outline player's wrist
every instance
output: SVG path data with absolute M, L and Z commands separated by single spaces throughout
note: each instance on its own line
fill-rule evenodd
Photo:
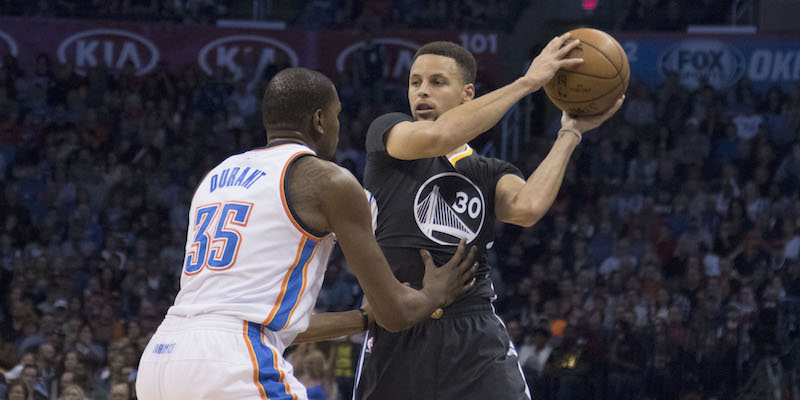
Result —
M 545 82 L 543 82 L 535 77 L 527 76 L 528 75 L 521 77 L 515 81 L 515 83 L 525 88 L 528 94 L 533 93 L 537 91 L 542 88 Z
M 573 139 L 577 141 L 576 144 L 580 143 L 582 140 L 582 135 L 584 134 L 577 129 L 569 127 L 563 127 L 559 130 L 558 135 L 560 137 L 568 137 Z
M 357 309 L 361 313 L 363 324 L 361 329 L 365 331 L 368 330 L 371 324 L 371 321 L 368 312 L 362 308 Z
M 433 310 L 440 308 L 446 303 L 446 296 L 443 294 L 437 293 L 425 287 L 419 290 L 429 301 L 429 307 Z

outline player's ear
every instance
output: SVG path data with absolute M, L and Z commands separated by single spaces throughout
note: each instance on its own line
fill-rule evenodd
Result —
M 475 95 L 475 86 L 473 83 L 469 83 L 465 85 L 464 86 L 462 93 L 462 103 L 464 103 L 473 99 L 474 99 Z
M 324 134 L 323 120 L 324 118 L 322 109 L 317 109 L 314 113 L 312 117 L 312 129 L 314 133 L 320 135 L 320 136 Z

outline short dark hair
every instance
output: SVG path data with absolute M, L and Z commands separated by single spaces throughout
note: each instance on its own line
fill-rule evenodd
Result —
M 321 73 L 304 68 L 288 68 L 279 72 L 270 80 L 265 89 L 262 102 L 262 121 L 266 129 L 297 129 L 302 127 L 307 119 L 311 117 L 316 110 L 328 107 L 334 100 L 334 86 L 331 80 Z
M 427 44 L 418 49 L 414 56 L 414 62 L 420 55 L 430 54 L 448 57 L 454 59 L 461 70 L 464 83 L 474 83 L 476 78 L 477 69 L 475 60 L 472 54 L 463 47 L 453 42 L 445 41 L 435 41 Z

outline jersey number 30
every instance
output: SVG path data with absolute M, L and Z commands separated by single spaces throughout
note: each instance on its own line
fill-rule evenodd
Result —
M 198 273 L 205 267 L 214 270 L 225 270 L 235 264 L 241 240 L 241 235 L 233 226 L 246 227 L 253 204 L 244 202 L 226 202 L 206 205 L 197 208 L 194 220 L 193 241 L 187 251 L 184 267 L 184 273 L 190 275 Z M 216 222 L 215 228 L 209 233 L 209 227 Z

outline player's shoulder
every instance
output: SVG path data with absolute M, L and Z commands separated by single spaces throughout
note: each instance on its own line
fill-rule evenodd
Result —
M 382 152 L 386 151 L 385 144 L 385 137 L 386 133 L 393 129 L 395 125 L 399 124 L 406 121 L 410 122 L 414 121 L 413 117 L 407 114 L 399 112 L 392 112 L 377 117 L 370 125 L 367 131 L 366 149 L 368 153 L 378 152 Z
M 373 120 L 368 130 L 369 133 L 379 134 L 383 134 L 397 124 L 403 122 L 412 122 L 414 121 L 413 117 L 405 113 L 399 112 L 391 112 L 379 116 Z
M 313 155 L 309 155 L 304 157 L 301 157 L 294 162 L 291 168 L 293 176 L 300 176 L 304 178 L 302 184 L 311 184 L 315 185 L 321 189 L 329 190 L 342 186 L 348 186 L 357 185 L 360 191 L 361 187 L 357 180 L 350 171 L 330 161 L 324 160 Z

